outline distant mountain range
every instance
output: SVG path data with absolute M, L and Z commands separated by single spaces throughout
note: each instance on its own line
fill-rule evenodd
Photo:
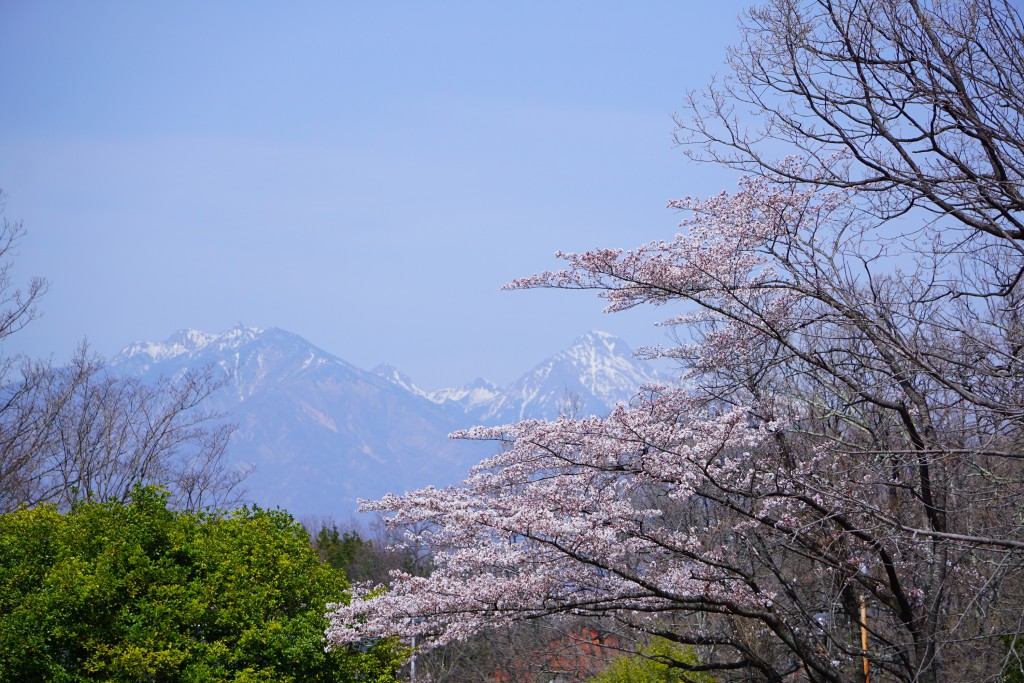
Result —
M 309 515 L 347 516 L 356 507 L 356 498 L 376 498 L 388 492 L 399 493 L 431 484 L 441 486 L 459 482 L 471 466 L 493 453 L 494 445 L 450 440 L 449 432 L 476 424 L 497 425 L 527 418 L 552 419 L 561 414 L 605 414 L 618 402 L 628 402 L 641 386 L 662 380 L 652 367 L 636 358 L 623 340 L 596 330 L 583 335 L 570 347 L 545 360 L 504 389 L 480 378 L 463 387 L 424 391 L 398 369 L 385 365 L 365 371 L 319 348 L 298 335 L 276 328 L 263 330 L 238 326 L 218 334 L 183 329 L 163 342 L 137 342 L 126 347 L 109 363 L 115 372 L 152 379 L 212 365 L 225 373 L 226 386 L 211 397 L 206 407 L 226 414 L 238 427 L 230 442 L 230 457 L 241 466 L 256 466 L 246 482 L 253 503 L 286 508 L 298 517 Z

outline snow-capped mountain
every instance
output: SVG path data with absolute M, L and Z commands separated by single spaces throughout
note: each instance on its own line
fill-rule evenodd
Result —
M 389 364 L 380 364 L 372 370 L 373 373 L 406 390 L 413 394 L 429 398 L 430 396 L 427 392 L 419 388 L 410 377 L 393 366 Z
M 628 402 L 642 386 L 660 383 L 659 375 L 650 365 L 635 358 L 633 352 L 623 340 L 602 331 L 590 331 L 577 339 L 571 347 L 552 356 L 521 377 L 486 406 L 481 416 L 484 422 L 490 424 L 513 422 L 528 418 L 552 419 L 564 414 L 581 417 L 606 414 L 615 404 Z
M 225 414 L 238 426 L 229 448 L 230 457 L 241 466 L 256 466 L 246 482 L 252 500 L 261 505 L 286 507 L 295 515 L 332 513 L 346 515 L 356 508 L 356 498 L 373 498 L 434 483 L 446 484 L 458 481 L 472 465 L 490 452 L 477 444 L 449 440 L 448 433 L 464 426 L 464 413 L 439 405 L 388 379 L 358 368 L 309 343 L 300 336 L 278 329 L 258 330 L 239 326 L 218 335 L 189 331 L 178 332 L 163 343 L 134 343 L 110 361 L 117 372 L 150 378 L 161 375 L 173 377 L 187 370 L 212 366 L 223 372 L 227 385 L 209 398 L 205 407 Z
M 205 349 L 220 351 L 231 348 L 237 348 L 246 342 L 251 341 L 262 334 L 263 330 L 256 328 L 246 328 L 240 324 L 220 334 L 213 334 L 191 329 L 180 330 L 163 342 L 136 342 L 126 347 L 112 360 L 112 364 L 119 365 L 124 368 L 131 367 L 142 374 L 155 365 L 165 363 L 181 356 L 192 358 Z
M 115 372 L 148 378 L 175 376 L 188 370 L 211 366 L 222 372 L 226 385 L 209 399 L 206 408 L 225 413 L 238 427 L 230 443 L 230 457 L 241 466 L 256 466 L 246 483 L 253 501 L 263 506 L 281 505 L 295 514 L 349 514 L 358 498 L 372 498 L 433 484 L 440 486 L 458 482 L 473 464 L 493 453 L 493 445 L 449 440 L 449 432 L 476 424 L 501 424 L 526 418 L 551 419 L 561 414 L 586 415 L 607 413 L 618 402 L 627 402 L 642 385 L 659 382 L 658 373 L 634 357 L 625 342 L 603 332 L 587 332 L 569 348 L 544 361 L 504 390 L 481 378 L 463 387 L 426 392 L 395 367 L 383 365 L 367 372 L 319 348 L 295 334 L 274 328 L 265 330 L 237 326 L 219 334 L 184 329 L 161 343 L 140 342 L 129 345 L 110 362 Z

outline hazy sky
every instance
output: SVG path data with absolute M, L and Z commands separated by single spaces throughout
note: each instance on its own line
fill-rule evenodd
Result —
M 687 90 L 701 87 L 721 66 L 745 2 L 420 2 L 5 2 L 0 7 L 0 185 L 7 194 L 6 219 L 22 221 L 28 233 L 17 250 L 15 283 L 37 274 L 51 281 L 40 319 L 8 341 L 3 350 L 64 359 L 83 337 L 106 357 L 135 340 L 161 340 L 183 327 L 217 332 L 236 324 L 287 329 L 364 368 L 389 361 L 429 390 L 483 376 L 503 384 L 592 327 L 614 332 L 636 346 L 665 340 L 650 323 L 672 314 L 667 309 L 606 316 L 596 296 L 577 292 L 500 292 L 504 281 L 556 266 L 553 251 L 632 246 L 672 235 L 680 217 L 664 207 L 669 198 L 720 191 L 734 184 L 731 175 L 691 163 L 672 143 L 673 121 Z

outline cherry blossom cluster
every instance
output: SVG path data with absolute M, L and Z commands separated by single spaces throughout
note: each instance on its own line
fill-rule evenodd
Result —
M 656 489 L 675 499 L 687 499 L 707 476 L 743 477 L 743 466 L 734 464 L 765 438 L 766 429 L 749 425 L 745 409 L 737 409 L 715 415 L 702 414 L 699 401 L 679 390 L 663 392 L 654 400 L 633 408 L 620 407 L 606 418 L 544 422 L 531 421 L 500 428 L 479 428 L 462 433 L 461 438 L 502 439 L 509 447 L 474 469 L 462 487 L 424 490 L 363 504 L 364 509 L 391 513 L 390 523 L 425 529 L 416 540 L 444 550 L 436 556 L 437 569 L 428 579 L 396 572 L 388 592 L 366 587 L 358 588 L 349 605 L 333 605 L 328 639 L 333 643 L 353 642 L 385 633 L 424 638 L 431 644 L 444 644 L 481 628 L 528 616 L 570 611 L 584 613 L 612 603 L 623 609 L 649 610 L 682 601 L 720 599 L 763 607 L 770 596 L 756 594 L 730 574 L 707 563 L 716 551 L 706 548 L 698 529 L 677 529 L 663 522 L 663 510 L 642 505 L 643 491 Z
M 414 540 L 437 549 L 435 572 L 427 579 L 396 572 L 388 590 L 359 586 L 348 605 L 333 605 L 328 640 L 336 645 L 389 634 L 420 638 L 420 644 L 443 644 L 505 621 L 546 614 L 600 612 L 609 608 L 647 612 L 694 604 L 721 604 L 737 610 L 772 610 L 773 592 L 761 589 L 734 566 L 734 548 L 707 541 L 707 527 L 686 526 L 666 517 L 664 503 L 646 504 L 654 497 L 685 507 L 715 491 L 724 505 L 734 495 L 760 489 L 791 492 L 788 482 L 765 457 L 764 441 L 781 428 L 781 420 L 754 419 L 750 405 L 725 405 L 694 392 L 653 386 L 604 418 L 533 421 L 493 428 L 474 428 L 454 436 L 503 443 L 503 450 L 474 469 L 461 487 L 428 489 L 363 504 L 363 509 L 386 513 L 391 524 L 423 529 Z M 694 214 L 672 242 L 653 242 L 632 252 L 606 250 L 564 255 L 571 268 L 518 281 L 512 287 L 602 288 L 613 312 L 636 305 L 689 298 L 705 305 L 704 313 L 687 321 L 707 328 L 698 344 L 664 353 L 679 357 L 692 353 L 698 373 L 747 361 L 763 353 L 768 335 L 752 319 L 782 325 L 801 307 L 801 295 L 781 286 L 766 246 L 839 209 L 840 194 L 782 188 L 757 178 L 744 180 L 737 194 L 672 203 Z M 720 525 L 742 534 L 748 520 L 773 515 L 778 526 L 798 526 L 803 518 L 791 498 L 782 496 L 747 510 L 741 520 L 723 507 Z
M 687 198 L 671 202 L 669 206 L 693 215 L 680 223 L 681 230 L 672 241 L 653 241 L 634 250 L 600 249 L 582 253 L 559 252 L 555 255 L 569 264 L 561 271 L 548 271 L 514 281 L 505 286 L 511 289 L 546 287 L 565 289 L 596 289 L 609 301 L 606 311 L 615 312 L 643 304 L 661 304 L 682 299 L 696 300 L 712 310 L 750 306 L 770 292 L 786 289 L 772 260 L 771 249 L 776 242 L 788 242 L 812 226 L 827 224 L 851 207 L 849 193 L 773 183 L 762 176 L 741 179 L 739 192 L 720 194 L 705 200 Z

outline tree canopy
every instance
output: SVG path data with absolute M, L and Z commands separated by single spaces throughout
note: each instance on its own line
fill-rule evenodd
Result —
M 0 680 L 37 681 L 371 681 L 392 682 L 402 651 L 388 643 L 324 652 L 325 605 L 349 589 L 343 573 L 320 562 L 304 529 L 283 511 L 243 508 L 230 513 L 189 513 L 168 509 L 168 495 L 155 488 L 136 488 L 125 502 L 82 502 L 65 514 L 50 505 L 0 515 Z
M 589 683 L 714 683 L 714 679 L 707 674 L 686 672 L 671 665 L 675 662 L 685 662 L 690 665 L 698 665 L 699 663 L 692 651 L 662 639 L 656 639 L 635 654 L 616 658 L 598 675 L 589 679 Z

